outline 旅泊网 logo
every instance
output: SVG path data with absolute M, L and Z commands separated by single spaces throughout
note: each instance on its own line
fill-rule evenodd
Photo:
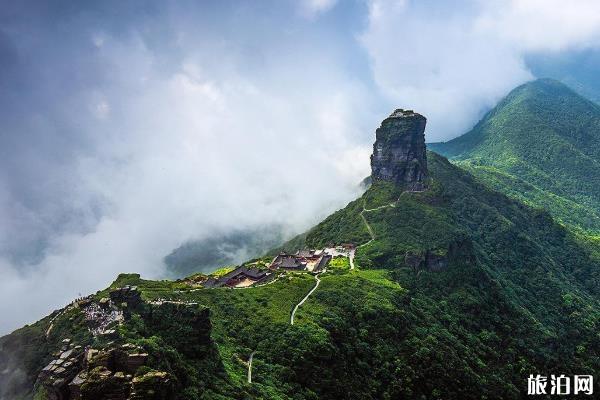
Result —
M 537 374 L 537 375 L 531 374 L 528 379 L 528 388 L 527 395 L 592 395 L 594 387 L 593 384 L 593 375 L 574 375 L 573 377 L 562 375 L 550 375 L 550 377 Z

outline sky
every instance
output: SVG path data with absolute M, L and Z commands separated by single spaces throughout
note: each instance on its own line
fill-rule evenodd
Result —
M 592 97 L 600 94 L 600 82 L 595 73 L 600 65 L 600 1 L 515 0 L 405 1 L 380 0 L 182 1 L 26 1 L 4 3 L 0 9 L 0 335 L 34 321 L 77 297 L 106 287 L 121 272 L 138 272 L 151 279 L 165 276 L 163 257 L 186 240 L 210 237 L 211 232 L 282 224 L 290 234 L 301 232 L 357 196 L 359 183 L 369 172 L 369 157 L 376 127 L 395 108 L 411 108 L 428 117 L 427 141 L 447 140 L 466 132 L 479 118 L 514 87 L 537 77 L 554 76 Z

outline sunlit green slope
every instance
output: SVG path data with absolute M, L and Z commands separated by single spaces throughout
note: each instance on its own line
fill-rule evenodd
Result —
M 541 79 L 523 85 L 515 89 L 480 121 L 470 132 L 448 142 L 428 144 L 430 149 L 446 156 L 479 177 L 491 187 L 529 204 L 546 209 L 556 218 L 569 226 L 594 234 L 600 233 L 600 106 L 582 97 L 558 81 Z

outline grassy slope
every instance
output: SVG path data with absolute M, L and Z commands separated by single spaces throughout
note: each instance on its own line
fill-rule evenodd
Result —
M 546 209 L 558 220 L 572 227 L 596 234 L 600 233 L 600 107 L 580 96 L 559 82 L 545 79 L 528 83 L 515 89 L 480 121 L 469 133 L 448 142 L 430 144 L 429 148 L 448 157 L 480 178 L 491 187 L 529 204 Z
M 295 326 L 289 325 L 290 311 L 315 283 L 313 278 L 302 273 L 259 288 L 234 290 L 222 289 L 188 291 L 182 283 L 166 281 L 144 281 L 133 275 L 123 275 L 112 285 L 137 284 L 147 299 L 163 297 L 197 302 L 211 309 L 212 337 L 218 352 L 218 363 L 198 360 L 176 351 L 176 343 L 156 339 L 136 326 L 135 317 L 126 327 L 123 335 L 154 352 L 164 352 L 170 368 L 178 377 L 186 398 L 355 399 L 420 398 L 437 399 L 519 398 L 526 387 L 526 377 L 531 373 L 597 373 L 600 369 L 598 326 L 599 318 L 597 265 L 569 232 L 552 221 L 546 213 L 536 211 L 482 186 L 468 173 L 431 152 L 428 157 L 432 179 L 428 192 L 398 194 L 392 188 L 376 184 L 361 198 L 337 212 L 295 242 L 294 246 L 351 241 L 366 242 L 370 238 L 359 216 L 364 204 L 371 209 L 400 199 L 395 207 L 385 207 L 365 214 L 378 239 L 359 249 L 356 260 L 361 269 L 350 271 L 344 261 L 337 261 L 331 272 L 323 276 L 320 287 L 298 311 Z M 442 271 L 414 270 L 403 265 L 405 251 L 447 254 L 450 244 L 458 242 L 472 244 L 451 257 L 450 267 Z M 47 319 L 0 340 L 0 350 L 7 340 L 35 340 L 45 346 L 42 333 L 48 323 Z M 253 385 L 247 385 L 245 360 L 254 351 Z M 36 369 L 43 367 L 44 351 L 28 358 Z M 59 334 L 70 336 L 68 319 L 58 318 L 66 329 Z

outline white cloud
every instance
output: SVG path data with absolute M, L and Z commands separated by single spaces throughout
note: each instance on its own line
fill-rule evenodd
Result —
M 93 109 L 93 112 L 95 116 L 99 119 L 104 119 L 108 117 L 110 113 L 110 105 L 104 100 L 100 100 L 100 101 L 96 103 Z
M 72 110 L 72 116 L 96 141 L 93 154 L 79 155 L 70 172 L 77 178 L 73 184 L 77 188 L 66 201 L 92 207 L 95 199 L 102 199 L 102 213 L 97 223 L 83 232 L 69 232 L 52 236 L 42 263 L 24 269 L 0 258 L 0 334 L 38 318 L 82 293 L 89 293 L 104 287 L 121 272 L 140 272 L 146 277 L 159 277 L 163 272 L 162 257 L 189 238 L 202 238 L 216 231 L 281 223 L 294 232 L 307 228 L 322 216 L 340 207 L 356 196 L 359 181 L 368 174 L 368 153 L 358 139 L 364 134 L 366 93 L 360 84 L 341 80 L 336 66 L 316 53 L 311 55 L 320 67 L 313 71 L 279 56 L 264 67 L 274 72 L 270 79 L 262 80 L 247 74 L 245 60 L 233 61 L 212 52 L 208 58 L 204 52 L 191 49 L 178 67 L 166 74 L 156 68 L 155 54 L 134 38 L 129 41 L 106 40 L 101 48 L 111 79 L 108 85 L 91 96 L 92 109 L 86 108 L 91 119 L 77 109 Z M 213 61 L 229 71 L 223 76 L 209 64 Z M 88 100 L 89 94 L 76 94 Z M 132 79 L 144 75 L 144 80 Z
M 484 2 L 484 7 L 481 13 L 475 20 L 475 26 L 482 32 L 492 34 L 512 44 L 523 51 L 561 51 L 576 47 L 597 47 L 600 36 L 600 3 L 596 0 L 573 0 L 568 2 L 557 0 L 512 0 Z
M 338 0 L 302 0 L 299 2 L 300 6 L 300 10 L 302 15 L 310 19 L 314 18 L 332 9 L 336 4 Z
M 98 48 L 100 48 L 103 46 L 106 39 L 105 35 L 101 33 L 97 33 L 93 34 L 91 39 L 93 44 Z
M 559 2 L 555 1 L 466 1 L 450 4 L 437 3 L 436 8 L 428 7 L 415 1 L 372 0 L 369 5 L 369 25 L 360 40 L 369 54 L 375 81 L 390 102 L 405 108 L 414 108 L 428 117 L 427 139 L 431 141 L 446 140 L 466 132 L 481 115 L 516 85 L 533 78 L 523 61 L 527 52 L 557 51 L 579 46 L 596 46 L 600 27 L 599 3 L 594 1 Z

